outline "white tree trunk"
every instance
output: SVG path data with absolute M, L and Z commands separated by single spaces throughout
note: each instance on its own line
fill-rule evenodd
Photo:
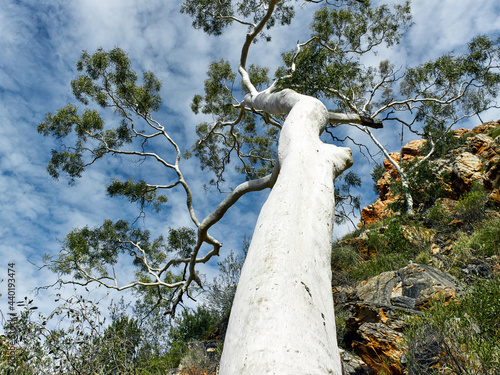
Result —
M 341 375 L 341 364 L 337 344 L 331 282 L 331 243 L 334 219 L 334 178 L 353 163 L 349 149 L 325 144 L 318 138 L 328 122 L 328 112 L 319 100 L 286 91 L 280 93 L 252 99 L 252 104 L 271 112 L 289 112 L 281 133 L 278 147 L 280 172 L 267 200 L 260 213 L 240 279 L 232 309 L 221 361 L 220 375 L 231 375 L 280 374 L 284 375 L 329 374 Z

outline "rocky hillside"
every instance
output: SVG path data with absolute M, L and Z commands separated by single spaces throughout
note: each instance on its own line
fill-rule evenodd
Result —
M 390 163 L 385 160 L 376 187 L 380 193 L 376 202 L 363 209 L 359 229 L 333 245 L 332 258 L 332 286 L 336 307 L 336 324 L 344 365 L 344 374 L 500 374 L 500 213 L 500 123 L 491 121 L 469 130 L 461 129 L 450 134 L 444 146 L 411 175 L 416 215 L 409 217 L 397 214 L 401 204 L 398 192 L 398 175 Z M 183 359 L 181 368 L 170 372 L 174 374 L 212 374 L 216 365 L 221 342 L 197 345 L 197 358 Z M 400 153 L 393 153 L 392 157 L 409 165 L 420 159 L 426 141 L 413 141 L 403 147 Z M 222 339 L 224 328 L 223 323 L 211 338 Z
M 426 164 L 424 173 L 412 177 L 421 184 L 413 186 L 416 211 L 414 218 L 397 215 L 397 174 L 388 160 L 384 161 L 384 170 L 376 185 L 380 193 L 376 202 L 363 209 L 360 229 L 334 245 L 332 258 L 333 288 L 336 304 L 338 336 L 342 347 L 346 374 L 430 374 L 434 373 L 465 374 L 500 374 L 500 319 L 500 213 L 500 123 L 491 122 L 475 127 L 471 132 L 461 128 L 453 133 L 453 147 Z M 425 141 L 412 141 L 391 157 L 410 164 L 420 158 Z

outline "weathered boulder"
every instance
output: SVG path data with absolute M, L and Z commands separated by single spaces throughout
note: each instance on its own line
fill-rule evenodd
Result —
M 402 352 L 398 349 L 402 339 L 402 333 L 388 327 L 382 323 L 364 323 L 358 328 L 358 333 L 364 342 L 354 342 L 353 346 L 360 355 L 365 361 L 371 369 L 372 373 L 383 374 L 403 374 L 403 368 L 400 362 Z
M 482 180 L 482 173 L 481 175 L 482 163 L 480 157 L 469 152 L 465 152 L 458 156 L 457 156 L 453 164 L 453 173 L 457 176 L 459 180 L 454 181 L 456 185 L 458 181 L 464 186 L 460 186 L 460 190 L 464 191 L 469 190 L 475 181 Z
M 396 271 L 385 272 L 362 283 L 355 289 L 351 291 L 344 308 L 346 315 L 346 323 L 351 331 L 349 335 L 352 347 L 368 366 L 372 373 L 403 374 L 403 367 L 401 357 L 404 351 L 402 344 L 402 331 L 404 324 L 403 315 L 408 314 L 419 314 L 421 309 L 425 309 L 433 298 L 454 298 L 457 291 L 457 284 L 454 278 L 449 275 L 429 266 L 416 264 L 412 264 Z
M 401 296 L 411 300 L 415 309 L 420 309 L 425 307 L 433 297 L 439 296 L 450 298 L 455 297 L 457 285 L 453 277 L 434 268 L 429 266 L 416 264 L 412 264 L 408 266 L 396 271 L 385 272 L 364 282 L 357 288 L 356 293 L 357 298 L 362 301 L 387 305 L 397 305 L 402 301 Z M 410 302 L 405 303 L 407 306 Z
M 362 209 L 360 226 L 367 225 L 377 222 L 384 218 L 388 217 L 394 214 L 393 210 L 388 209 L 388 205 L 394 202 L 395 198 L 390 192 L 390 184 L 399 179 L 399 173 L 391 162 L 387 158 L 383 162 L 383 166 L 385 171 L 376 184 L 379 191 L 379 195 L 376 202 Z M 416 157 L 420 157 L 420 149 L 426 141 L 424 140 L 413 140 L 402 147 L 401 152 L 397 152 L 389 153 L 389 156 L 398 163 L 411 161 Z
M 409 142 L 404 146 L 402 147 L 401 152 L 402 152 L 404 156 L 415 156 L 420 156 L 420 150 L 422 147 L 426 142 L 426 140 L 414 140 Z

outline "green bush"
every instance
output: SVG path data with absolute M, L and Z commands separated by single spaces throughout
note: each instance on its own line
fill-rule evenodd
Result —
M 216 367 L 214 368 L 213 362 L 210 358 L 203 343 L 199 342 L 196 342 L 191 344 L 189 349 L 182 359 L 181 362 L 182 367 L 185 368 L 197 369 L 200 374 L 205 373 L 215 373 Z
M 345 341 L 346 335 L 350 332 L 350 328 L 348 327 L 347 322 L 348 315 L 344 309 L 336 306 L 335 309 L 335 324 L 336 328 L 337 340 L 339 347 L 345 350 L 351 349 L 347 345 Z
M 407 349 L 406 355 L 408 375 L 433 374 L 441 373 L 440 369 L 448 369 L 451 374 L 480 374 L 491 375 L 500 373 L 500 321 L 498 317 L 500 313 L 500 278 L 491 279 L 478 280 L 467 289 L 464 295 L 457 300 L 446 303 L 437 300 L 430 309 L 423 312 L 422 316 L 415 316 L 410 319 L 404 332 Z
M 169 335 L 172 340 L 186 342 L 203 340 L 207 338 L 219 321 L 218 316 L 213 312 L 204 306 L 198 305 L 196 310 L 192 312 L 188 310 L 183 310 L 181 317 L 177 320 L 176 324 L 172 329 Z
M 454 244 L 453 251 L 454 263 L 460 266 L 464 265 L 472 259 L 476 257 L 489 257 L 495 255 L 500 255 L 500 247 L 499 243 L 500 235 L 500 219 L 496 219 L 491 221 L 482 223 L 481 225 L 477 226 L 474 232 L 470 234 L 466 234 L 462 233 Z
M 170 367 L 177 367 L 181 361 L 188 354 L 188 342 L 199 341 L 207 339 L 209 335 L 214 329 L 219 322 L 219 318 L 217 314 L 206 307 L 198 305 L 196 311 L 184 310 L 179 318 L 176 319 L 176 324 L 170 329 L 169 336 L 171 340 L 167 356 Z
M 430 225 L 432 228 L 443 229 L 447 228 L 450 221 L 451 221 L 452 217 L 451 213 L 444 207 L 438 203 L 433 206 L 427 211 L 427 215 L 426 219 L 428 220 Z
M 385 169 L 383 165 L 377 163 L 374 167 L 371 173 L 371 177 L 374 183 L 373 187 L 373 191 L 377 194 L 381 193 L 380 192 L 380 191 L 376 184 L 385 172 Z
M 405 254 L 390 253 L 392 254 L 379 254 L 374 258 L 367 261 L 363 263 L 358 267 L 352 271 L 351 276 L 353 280 L 360 281 L 365 280 L 378 275 L 381 273 L 398 269 L 407 265 L 409 260 Z
M 351 280 L 350 276 L 354 269 L 356 269 L 363 261 L 361 256 L 358 251 L 351 246 L 343 244 L 334 244 L 332 247 L 332 251 L 331 262 L 333 278 L 332 283 L 335 284 L 348 284 Z
M 461 197 L 457 206 L 456 211 L 459 217 L 469 224 L 471 224 L 483 220 L 486 214 L 486 204 L 488 201 L 488 194 L 484 188 L 480 185 L 474 185 L 472 189 L 468 193 Z
M 375 257 L 367 261 L 361 262 L 355 267 L 349 270 L 350 277 L 354 280 L 364 280 L 377 275 L 383 272 L 394 270 L 405 266 L 419 254 L 422 252 L 427 244 L 425 240 L 417 241 L 422 243 L 418 244 L 409 239 L 409 234 L 405 232 L 405 227 L 400 223 L 408 221 L 407 225 L 413 227 L 418 227 L 419 224 L 407 218 L 398 217 L 392 219 L 386 227 L 382 227 L 377 230 L 370 231 L 367 242 L 367 246 L 371 252 L 376 253 Z

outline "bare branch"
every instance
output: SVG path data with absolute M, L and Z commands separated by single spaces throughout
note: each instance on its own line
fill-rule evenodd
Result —
M 268 8 L 266 14 L 254 28 L 251 32 L 247 34 L 245 42 L 242 48 L 238 70 L 243 80 L 243 84 L 252 95 L 256 95 L 258 92 L 257 90 L 251 82 L 250 78 L 246 69 L 246 62 L 250 46 L 254 39 L 255 39 L 265 26 L 267 22 L 271 17 L 274 11 L 275 6 L 282 0 L 270 0 Z
M 383 128 L 382 120 L 356 114 L 346 114 L 333 112 L 329 111 L 329 122 L 333 124 L 357 124 L 374 128 Z

